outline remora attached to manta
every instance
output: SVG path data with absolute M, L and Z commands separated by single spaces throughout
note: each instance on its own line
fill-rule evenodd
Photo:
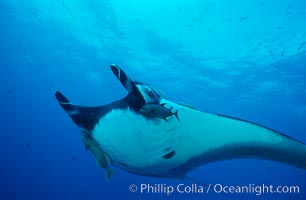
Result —
M 83 141 L 85 145 L 95 156 L 100 166 L 106 169 L 107 179 L 114 173 L 110 168 L 110 164 L 139 175 L 172 178 L 184 178 L 186 173 L 199 166 L 207 163 L 224 160 L 243 158 L 256 158 L 276 161 L 288 164 L 299 168 L 306 169 L 306 144 L 269 128 L 247 121 L 224 115 L 204 112 L 170 101 L 147 85 L 134 81 L 128 77 L 124 71 L 115 65 L 111 65 L 111 70 L 128 92 L 127 97 L 106 105 L 94 107 L 90 107 L 74 105 L 60 92 L 56 92 L 55 96 L 61 106 L 68 114 L 76 125 L 81 128 Z

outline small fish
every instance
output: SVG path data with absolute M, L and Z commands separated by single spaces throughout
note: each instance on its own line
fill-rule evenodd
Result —
M 240 19 L 242 21 L 246 20 L 250 17 L 248 15 L 246 16 L 241 16 Z
M 173 115 L 177 118 L 178 121 L 180 121 L 178 115 L 178 109 L 176 112 L 172 112 L 173 107 L 169 108 L 167 108 L 165 107 L 166 103 L 158 104 L 153 103 L 151 104 L 147 104 L 142 107 L 139 112 L 141 114 L 147 117 L 157 118 L 161 118 L 165 120 L 166 121 L 168 121 L 167 118 Z
M 270 55 L 271 55 L 273 60 L 275 60 L 275 55 L 274 54 L 270 49 L 269 51 Z
M 301 43 L 301 44 L 297 49 L 297 50 L 301 50 L 306 44 L 306 42 L 305 42 Z
M 76 160 L 77 156 L 73 156 L 72 159 L 72 160 Z
M 266 3 L 264 2 L 262 2 L 258 4 L 258 6 L 262 6 Z
M 283 57 L 284 55 L 284 50 L 282 50 L 280 56 Z
M 106 170 L 105 175 L 106 175 L 106 179 L 108 182 L 110 178 L 115 172 L 110 167 L 110 159 L 101 148 L 97 141 L 92 137 L 91 136 L 90 132 L 84 130 L 83 129 L 81 133 L 82 139 L 86 147 L 92 152 L 96 159 L 96 161 L 98 165 Z
M 3 91 L 8 94 L 10 94 L 14 92 L 16 90 L 12 89 L 4 89 Z
M 288 4 L 287 8 L 290 8 L 295 4 L 291 3 L 289 4 Z
M 273 64 L 274 67 L 278 69 L 279 69 L 279 65 L 275 64 Z

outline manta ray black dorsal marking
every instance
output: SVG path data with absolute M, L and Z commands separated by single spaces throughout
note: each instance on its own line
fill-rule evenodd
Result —
M 77 126 L 83 129 L 85 129 L 91 131 L 95 126 L 98 122 L 101 117 L 102 117 L 107 113 L 114 109 L 126 109 L 128 106 L 128 97 L 119 100 L 107 105 L 99 106 L 92 107 L 86 106 L 73 105 L 61 92 L 57 91 L 55 94 L 55 96 L 57 100 L 60 105 L 66 112 Z
M 103 111 L 102 107 L 90 107 L 73 105 L 61 92 L 57 91 L 55 94 L 56 98 L 61 106 L 67 113 L 71 118 L 76 125 L 80 127 L 88 130 L 92 130 L 97 122 Z

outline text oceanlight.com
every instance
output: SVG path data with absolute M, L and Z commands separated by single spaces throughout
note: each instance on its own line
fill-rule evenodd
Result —
M 202 194 L 215 193 L 219 194 L 223 193 L 228 194 L 254 194 L 258 196 L 264 194 L 300 194 L 300 186 L 280 186 L 264 184 L 256 185 L 257 184 L 239 185 L 235 185 L 229 186 L 231 185 L 215 184 L 209 184 L 205 186 L 198 184 L 179 184 L 175 185 L 163 184 L 142 184 L 138 185 L 132 184 L 128 187 L 131 192 L 137 192 L 143 194 L 161 194 L 170 195 L 174 193 L 195 194 Z

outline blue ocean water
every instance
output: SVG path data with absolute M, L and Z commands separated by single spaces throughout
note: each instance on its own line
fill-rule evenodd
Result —
M 178 102 L 184 102 L 204 111 L 221 113 L 245 119 L 270 127 L 306 143 L 306 0 L 251 0 L 247 1 L 237 0 L 189 0 L 147 1 L 125 0 L 43 0 L 1 0 L 0 5 L 0 64 L 1 75 L 0 100 L 2 107 L 0 129 L 1 134 L 0 147 L 0 200 L 19 199 L 160 199 L 306 199 L 306 175 L 305 170 L 270 161 L 244 159 L 212 163 L 193 170 L 187 175 L 205 184 L 246 185 L 300 186 L 299 194 L 234 194 L 226 195 L 213 192 L 206 194 L 191 192 L 167 194 L 155 192 L 148 193 L 130 192 L 129 187 L 132 183 L 139 187 L 142 184 L 173 186 L 180 184 L 191 186 L 193 182 L 186 180 L 176 180 L 137 176 L 118 169 L 109 182 L 105 180 L 104 169 L 98 167 L 92 154 L 86 151 L 80 137 L 79 130 L 59 106 L 54 97 L 54 92 L 60 90 L 76 103 L 82 105 L 103 105 L 123 97 L 127 93 L 109 70 L 110 63 L 115 63 L 122 67 L 134 78 L 148 83 L 155 88 L 163 91 L 169 99 Z

